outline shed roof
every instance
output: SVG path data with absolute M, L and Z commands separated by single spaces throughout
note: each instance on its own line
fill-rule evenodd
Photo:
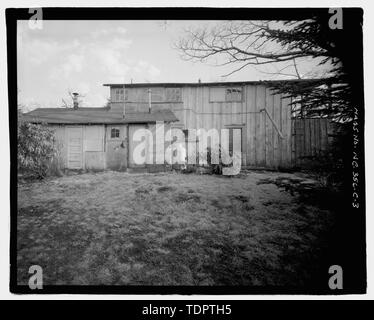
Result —
M 68 108 L 38 108 L 27 113 L 23 114 L 23 120 L 38 123 L 63 124 L 104 124 L 137 123 L 152 123 L 157 121 L 172 122 L 178 121 L 178 120 L 174 113 L 170 110 L 163 110 L 147 112 L 142 112 L 126 113 L 124 119 L 121 110 L 112 110 L 109 108 L 80 108 L 76 109 Z

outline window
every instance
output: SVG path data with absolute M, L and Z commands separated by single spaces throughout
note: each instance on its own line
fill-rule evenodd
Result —
M 226 88 L 226 95 L 225 100 L 228 102 L 241 102 L 242 100 L 242 88 Z
M 120 132 L 119 128 L 112 128 L 111 131 L 111 138 L 119 138 L 120 136 Z
M 242 92 L 242 88 L 240 87 L 232 87 L 228 88 L 222 87 L 213 87 L 211 88 L 210 89 L 210 102 L 241 102 L 243 99 Z
M 151 92 L 151 99 L 153 103 L 176 102 L 182 102 L 182 92 L 181 88 L 176 88 L 152 87 L 150 88 L 145 88 L 140 91 L 140 93 L 137 98 L 136 96 L 137 101 L 148 102 L 149 100 L 149 89 Z
M 113 92 L 113 96 L 114 100 L 112 101 L 117 102 L 123 102 L 124 100 L 124 89 L 122 88 L 115 88 Z
M 180 102 L 182 101 L 181 88 L 166 88 L 166 101 L 169 102 Z
M 152 102 L 163 102 L 164 100 L 164 92 L 163 88 L 150 88 L 151 90 L 151 98 Z M 148 93 L 148 90 L 147 91 Z

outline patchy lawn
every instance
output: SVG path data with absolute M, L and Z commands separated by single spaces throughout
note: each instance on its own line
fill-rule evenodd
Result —
M 18 198 L 18 284 L 28 284 L 28 267 L 36 263 L 43 267 L 44 285 L 101 285 L 263 285 L 290 286 L 307 285 L 313 281 L 326 250 L 328 233 L 333 223 L 332 213 L 324 207 L 318 207 L 312 196 L 305 198 L 305 194 L 317 189 L 314 181 L 301 174 L 266 172 L 248 172 L 233 178 L 218 176 L 168 173 L 150 174 L 131 174 L 116 172 L 105 172 L 94 174 L 90 173 L 19 185 Z

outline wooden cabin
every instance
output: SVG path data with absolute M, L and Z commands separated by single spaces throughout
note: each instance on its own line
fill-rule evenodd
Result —
M 147 128 L 153 132 L 158 121 L 165 123 L 168 128 L 180 128 L 188 137 L 188 130 L 201 128 L 210 129 L 241 129 L 242 166 L 252 168 L 269 168 L 274 169 L 295 167 L 300 156 L 317 154 L 327 148 L 328 143 L 327 138 L 328 123 L 326 119 L 311 120 L 308 127 L 298 131 L 292 118 L 290 99 L 273 93 L 270 82 L 263 81 L 248 81 L 246 82 L 179 83 L 103 84 L 110 89 L 110 105 L 105 108 L 39 108 L 24 115 L 30 121 L 38 123 L 44 122 L 54 128 L 60 145 L 63 167 L 70 169 L 100 170 L 104 169 L 123 170 L 138 166 L 131 160 L 136 144 L 132 138 L 135 131 L 140 128 Z M 303 154 L 297 153 L 297 141 L 304 146 Z M 156 152 L 150 148 L 148 152 Z M 303 145 L 309 145 L 309 150 Z

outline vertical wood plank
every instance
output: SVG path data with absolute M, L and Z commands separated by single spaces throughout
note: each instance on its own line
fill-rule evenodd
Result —
M 321 122 L 319 121 L 322 119 L 315 119 L 315 138 L 316 152 L 316 156 L 320 155 L 321 148 L 320 141 L 320 135 L 321 131 L 320 126 Z
M 217 125 L 218 121 L 217 112 L 219 106 L 219 102 L 215 102 L 211 104 L 212 106 L 212 111 L 211 109 L 212 115 L 212 128 L 217 129 Z
M 307 155 L 308 157 L 312 155 L 313 153 L 313 147 L 314 143 L 313 140 L 314 136 L 313 131 L 313 119 L 308 119 L 309 127 L 309 151 Z
M 189 110 L 188 112 L 187 108 L 182 108 L 183 110 L 183 125 L 185 128 L 190 126 L 191 125 L 188 120 Z M 186 97 L 187 105 L 191 104 L 190 103 L 191 95 L 191 88 L 187 88 L 187 92 Z
M 204 89 L 203 87 L 199 87 L 198 107 L 198 113 L 197 125 L 197 129 L 203 128 L 203 127 L 205 124 L 205 117 L 202 113 L 204 112 L 204 106 L 203 108 L 204 102 Z
M 300 146 L 299 159 L 299 165 L 302 165 L 304 161 L 303 157 L 306 156 L 306 152 L 307 148 L 306 143 L 306 137 L 305 139 L 306 133 L 306 119 L 300 119 L 299 122 L 299 142 Z
M 241 132 L 241 136 L 242 142 L 241 140 L 241 145 L 242 151 L 241 149 L 242 162 L 242 166 L 246 166 L 247 164 L 247 138 L 248 140 L 247 131 L 247 125 L 248 125 L 246 121 L 246 103 L 245 105 L 246 98 L 245 87 L 243 87 L 242 90 L 242 101 L 238 103 L 238 110 L 240 114 L 238 115 L 239 121 L 240 123 L 244 125 L 242 128 Z
M 309 156 L 311 151 L 310 148 L 311 145 L 310 140 L 310 119 L 305 119 L 304 134 L 304 152 L 303 157 Z
M 191 104 L 187 107 L 192 109 L 191 113 L 193 116 L 193 126 L 189 129 L 197 129 L 198 125 L 199 99 L 199 92 L 200 88 L 198 87 L 196 87 L 194 91 L 194 97 L 191 102 Z
M 187 108 L 183 106 L 181 106 L 182 108 L 186 110 L 188 120 L 187 123 L 183 124 L 185 129 L 194 127 L 194 114 L 191 110 L 191 108 Z M 190 88 L 190 93 L 189 91 L 190 98 L 189 96 L 189 101 L 188 105 L 192 105 L 196 95 L 196 88 Z
M 306 145 L 305 141 L 306 141 L 305 137 L 306 133 L 306 120 L 304 119 L 300 119 L 299 121 L 300 127 L 299 126 L 299 131 L 300 139 L 299 137 L 300 145 L 299 162 L 300 166 L 303 162 L 303 159 L 302 159 L 306 154 Z
M 307 133 L 307 119 L 302 119 L 300 122 L 300 126 L 301 140 L 302 138 L 301 145 L 300 160 L 300 164 L 303 164 L 305 160 L 304 158 L 307 154 L 307 149 L 308 151 L 307 145 L 307 141 L 306 137 Z
M 291 119 L 291 165 L 292 167 L 296 166 L 296 143 L 295 124 L 295 119 Z M 282 149 L 282 167 L 283 165 L 284 167 L 283 151 Z M 283 142 L 282 144 L 282 148 L 283 148 Z
M 247 165 L 255 166 L 256 162 L 256 148 L 255 144 L 256 140 L 255 141 L 256 131 L 256 113 L 255 115 L 256 107 L 256 87 L 251 85 L 246 88 L 246 108 L 247 112 L 246 116 L 247 150 Z
M 280 95 L 279 96 L 280 101 L 281 117 L 281 125 L 282 129 L 281 131 L 284 136 L 285 137 L 287 126 L 287 109 L 284 105 L 283 101 L 283 97 Z M 285 139 L 281 139 L 281 163 L 282 167 L 287 167 L 287 154 L 286 156 L 287 149 L 287 145 L 286 147 L 287 140 L 284 138 Z
M 273 135 L 274 131 L 274 127 L 269 117 L 269 114 L 272 118 L 273 116 L 273 95 L 272 97 L 270 88 L 266 87 L 265 90 L 265 106 L 267 111 L 265 124 L 266 128 L 265 136 L 266 154 L 266 165 L 272 168 L 274 167 L 273 156 L 274 156 L 273 151 L 274 146 L 273 143 L 274 136 Z
M 298 166 L 299 162 L 300 150 L 299 152 L 300 146 L 299 135 L 298 133 L 299 119 L 296 119 L 292 122 L 294 122 L 294 131 L 295 149 L 295 154 L 294 165 L 297 166 Z
M 265 138 L 266 140 L 265 131 L 265 112 L 260 112 L 261 109 L 265 108 L 265 87 L 262 85 L 256 85 L 256 111 L 259 113 L 256 113 L 256 165 L 260 166 L 265 167 L 266 163 L 266 159 Z
M 281 140 L 282 140 L 279 136 L 278 132 L 274 129 L 273 131 L 274 141 L 273 139 L 274 149 L 274 166 L 278 168 L 279 167 L 280 167 L 282 163 L 281 150 Z M 280 96 L 278 95 L 273 95 L 273 108 L 274 120 L 278 127 L 281 133 L 283 133 L 283 128 L 281 118 L 281 107 Z
M 316 122 L 315 120 L 317 119 L 310 119 L 311 127 L 310 125 L 311 131 L 311 152 L 310 156 L 316 156 L 317 152 L 316 151 L 317 147 L 316 142 Z
M 199 87 L 199 91 L 198 106 L 198 111 L 197 109 L 198 114 L 197 125 L 197 129 L 201 128 L 204 126 L 205 122 L 205 118 L 202 114 L 204 110 L 203 106 L 204 104 L 204 96 L 203 87 Z
M 285 149 L 284 156 L 284 162 L 286 167 L 290 167 L 291 165 L 291 99 L 289 98 L 283 98 L 285 99 L 281 99 L 282 103 L 283 116 L 285 117 L 283 130 L 282 132 L 284 137 L 284 145 Z
M 210 111 L 209 104 L 210 106 L 209 97 L 209 90 L 207 95 L 207 89 L 209 88 L 203 87 L 203 95 L 202 112 L 204 113 L 202 117 L 204 123 L 203 124 L 203 128 L 208 129 L 210 128 L 210 115 L 207 113 Z
M 315 156 L 316 154 L 316 148 L 317 150 L 316 141 L 316 123 L 315 119 L 310 119 L 311 121 L 311 156 Z
M 321 150 L 323 154 L 327 149 L 327 119 L 321 119 Z

